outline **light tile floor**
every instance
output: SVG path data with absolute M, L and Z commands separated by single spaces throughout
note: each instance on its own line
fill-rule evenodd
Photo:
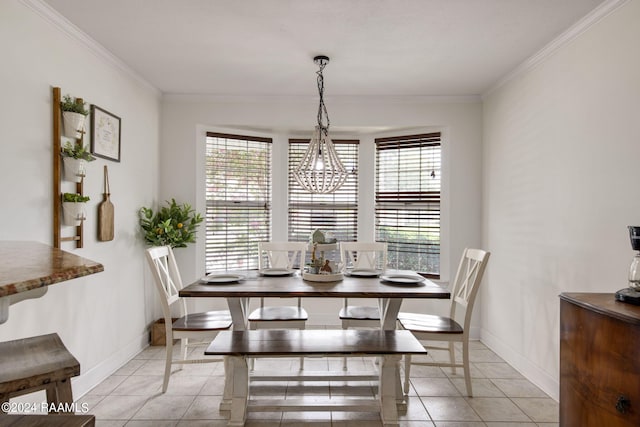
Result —
M 411 387 L 406 413 L 400 413 L 401 427 L 493 427 L 558 426 L 558 404 L 520 374 L 480 342 L 472 342 L 470 355 L 474 398 L 464 397 L 464 382 L 460 369 L 456 376 L 447 369 L 414 365 L 411 369 Z M 77 403 L 87 403 L 90 412 L 96 416 L 98 427 L 197 427 L 202 426 L 217 427 L 226 426 L 225 415 L 218 410 L 223 388 L 224 376 L 223 363 L 215 363 L 184 365 L 182 370 L 174 369 L 166 394 L 161 393 L 163 369 L 164 347 L 149 347 L 81 398 Z M 246 426 L 272 427 L 306 425 L 317 427 L 377 427 L 382 425 L 376 413 L 326 412 L 273 412 L 269 413 L 249 413 Z M 283 398 L 318 395 L 323 396 L 372 396 L 375 391 L 374 384 L 366 382 L 351 383 L 327 382 L 307 383 L 302 387 L 299 382 L 279 383 L 255 383 L 252 387 L 252 396 L 274 395 Z M 285 359 L 261 359 L 256 361 L 256 370 L 271 370 L 298 369 L 298 358 Z M 306 358 L 304 370 L 341 370 L 342 358 Z M 349 369 L 358 371 L 370 366 L 371 361 L 360 358 L 349 358 Z M 446 355 L 435 352 L 429 354 L 428 358 L 438 360 Z

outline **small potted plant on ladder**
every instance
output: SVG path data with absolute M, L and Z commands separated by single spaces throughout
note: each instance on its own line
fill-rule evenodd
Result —
M 75 193 L 62 193 L 63 224 L 71 226 L 79 226 L 82 221 L 86 219 L 85 204 L 91 199 L 87 196 Z
M 60 104 L 63 120 L 64 136 L 75 139 L 82 138 L 84 132 L 84 128 L 86 117 L 90 112 L 85 107 L 84 103 L 78 102 L 68 94 L 63 97 L 63 99 Z
M 81 143 L 76 143 L 66 142 L 61 151 L 64 167 L 64 176 L 65 180 L 75 182 L 81 182 L 82 178 L 86 175 L 86 162 L 90 162 L 97 159 L 89 153 Z

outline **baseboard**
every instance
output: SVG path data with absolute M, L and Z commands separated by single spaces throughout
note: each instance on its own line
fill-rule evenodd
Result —
M 133 358 L 149 345 L 149 332 L 146 330 L 144 334 L 135 339 L 108 358 L 86 372 L 82 372 L 80 376 L 72 378 L 72 386 L 74 399 L 76 401 L 119 369 Z
M 482 327 L 480 330 L 480 341 L 484 344 L 519 372 L 553 399 L 559 402 L 559 380 L 551 376 L 522 355 L 516 352 L 502 341 Z

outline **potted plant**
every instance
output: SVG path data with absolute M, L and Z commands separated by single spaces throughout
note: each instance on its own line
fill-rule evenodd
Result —
M 63 193 L 62 197 L 63 219 L 64 225 L 79 226 L 82 221 L 86 219 L 85 207 L 85 203 L 91 199 L 87 196 L 75 193 Z
M 85 167 L 86 163 L 97 159 L 88 152 L 82 144 L 73 144 L 67 141 L 61 149 L 61 154 L 63 158 L 64 170 L 64 178 L 68 181 L 80 182 L 86 174 L 86 169 Z
M 81 138 L 84 132 L 84 127 L 86 116 L 90 113 L 85 107 L 84 103 L 75 102 L 77 101 L 69 95 L 65 95 L 60 104 L 62 112 L 63 120 L 64 136 L 76 139 Z
M 139 210 L 140 218 L 139 222 L 147 244 L 153 246 L 159 246 L 168 245 L 174 248 L 187 247 L 187 243 L 194 243 L 196 230 L 199 225 L 203 220 L 200 214 L 195 212 L 189 204 L 178 205 L 174 198 L 170 202 L 166 201 L 167 206 L 163 207 L 154 213 L 151 208 L 143 207 Z

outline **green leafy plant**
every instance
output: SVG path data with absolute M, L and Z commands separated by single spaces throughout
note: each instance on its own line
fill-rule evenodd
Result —
M 85 103 L 77 103 L 76 100 L 67 94 L 63 96 L 63 100 L 59 103 L 63 112 L 73 112 L 82 114 L 86 116 L 90 113 L 85 107 Z
M 84 146 L 77 144 L 72 144 L 71 142 L 67 141 L 63 147 L 61 148 L 61 152 L 63 156 L 78 159 L 82 159 L 88 162 L 96 160 L 96 158 L 90 154 L 90 152 L 86 150 Z
M 174 198 L 170 202 L 166 200 L 167 206 L 161 208 L 155 213 L 151 208 L 143 207 L 140 210 L 140 223 L 146 243 L 152 246 L 157 246 L 168 245 L 174 248 L 187 247 L 187 243 L 194 243 L 196 230 L 199 225 L 203 220 L 200 214 L 195 212 L 189 204 L 178 205 Z
M 63 202 L 71 202 L 84 203 L 90 200 L 90 196 L 82 196 L 81 194 L 73 193 L 63 193 Z

